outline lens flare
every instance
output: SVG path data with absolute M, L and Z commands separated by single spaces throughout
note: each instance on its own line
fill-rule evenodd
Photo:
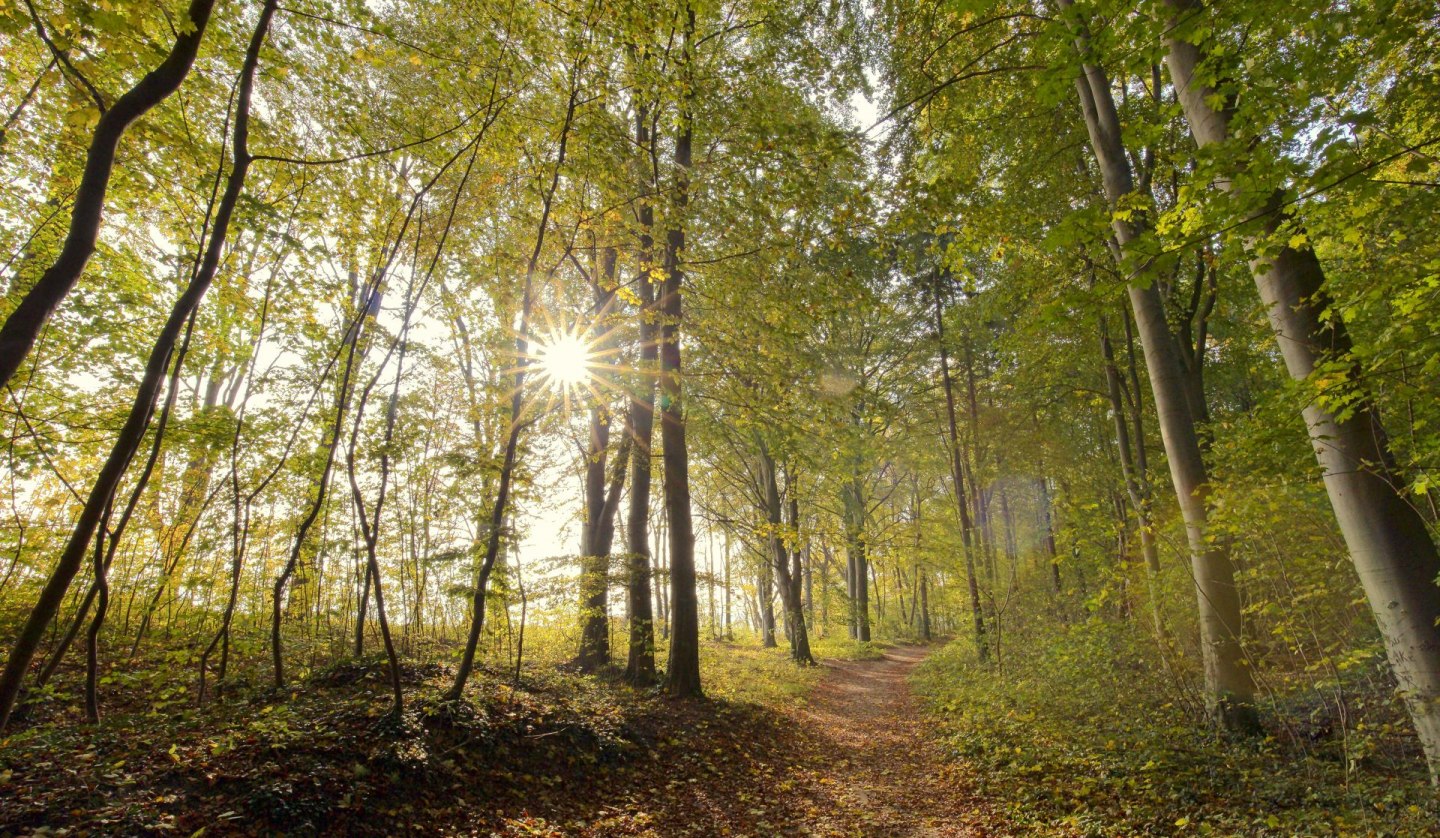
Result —
M 584 385 L 591 379 L 592 349 L 579 335 L 561 334 L 536 347 L 535 355 L 541 375 L 559 387 L 567 389 Z

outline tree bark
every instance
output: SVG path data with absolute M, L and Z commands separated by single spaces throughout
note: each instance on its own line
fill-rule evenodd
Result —
M 582 530 L 582 549 L 580 585 L 581 629 L 576 665 L 583 672 L 594 672 L 610 661 L 608 588 L 611 552 L 614 534 L 614 516 L 618 506 L 619 485 L 607 494 L 612 481 L 607 480 L 607 459 L 611 452 L 610 411 L 607 405 L 597 403 L 591 410 L 589 449 L 587 455 L 585 482 L 585 518 Z M 618 254 L 614 247 L 603 249 L 594 283 L 593 329 L 602 334 L 609 334 L 602 321 L 611 313 L 616 291 L 615 280 Z M 619 463 L 618 477 L 623 482 L 624 464 Z M 609 347 L 607 341 L 598 347 L 602 352 Z M 622 444 L 629 445 L 628 435 Z
M 1241 611 L 1233 564 L 1222 541 L 1208 539 L 1207 476 L 1194 419 L 1187 400 L 1185 380 L 1159 292 L 1153 283 L 1131 283 L 1127 289 L 1145 358 L 1173 484 L 1185 524 L 1196 590 L 1205 678 L 1206 709 L 1213 722 L 1226 729 L 1249 732 L 1258 730 L 1254 681 L 1241 648 Z M 1140 245 L 1148 224 L 1140 209 L 1128 205 L 1135 191 L 1132 170 L 1122 143 L 1121 127 L 1108 80 L 1100 67 L 1090 61 L 1088 34 L 1075 22 L 1075 42 L 1082 61 L 1082 73 L 1075 81 L 1084 121 L 1112 212 L 1112 228 L 1122 256 L 1121 268 L 1143 271 L 1149 267 Z M 1060 0 L 1061 7 L 1071 11 L 1072 0 Z
M 792 519 L 788 529 L 782 517 L 782 501 L 776 477 L 776 462 L 762 439 L 757 439 L 764 490 L 765 508 L 769 546 L 776 580 L 780 590 L 790 641 L 792 659 L 799 664 L 814 665 L 804 618 L 800 574 L 791 565 L 791 550 L 787 548 L 785 536 L 795 531 L 795 519 L 798 515 L 798 506 L 792 507 Z M 774 645 L 772 628 L 771 642 L 766 645 Z M 798 503 L 792 498 L 792 504 Z
M 1151 618 L 1158 638 L 1165 635 L 1159 592 L 1158 578 L 1160 569 L 1157 546 L 1150 514 L 1149 500 L 1137 477 L 1120 377 L 1104 317 L 1100 321 L 1100 345 L 1122 474 L 1128 497 L 1136 515 L 1151 604 Z
M 213 10 L 214 0 L 191 0 L 185 17 L 192 27 L 188 28 L 180 21 L 175 41 L 163 61 L 101 113 L 92 135 L 67 234 L 59 256 L 26 293 L 0 329 L 0 389 L 9 383 L 32 348 L 44 325 L 78 280 L 95 249 L 118 145 L 129 126 L 176 91 L 189 73 Z M 0 694 L 0 720 L 7 716 L 9 707 Z
M 633 444 L 626 529 L 628 564 L 629 640 L 626 681 L 636 687 L 652 685 L 656 681 L 654 618 L 649 524 L 652 475 L 651 471 L 658 345 L 656 341 L 655 306 L 655 284 L 653 275 L 654 207 L 647 201 L 641 204 L 639 211 L 640 241 L 637 284 L 641 303 L 639 314 L 640 354 L 636 390 L 630 401 L 629 427 Z M 653 155 L 648 106 L 640 105 L 636 114 L 636 137 L 639 148 L 648 156 Z
M 973 527 L 969 512 L 962 466 L 962 450 L 960 445 L 953 383 L 950 371 L 948 353 L 944 335 L 944 308 L 942 291 L 939 286 L 940 276 L 936 275 L 934 293 L 936 333 L 941 363 L 942 384 L 945 396 L 951 477 L 961 531 L 975 646 L 979 660 L 984 662 L 989 660 L 989 646 L 980 598 L 974 549 Z M 1058 584 L 1058 565 L 1053 562 Z
M 1401 494 L 1402 479 L 1389 467 L 1392 460 L 1383 428 L 1369 396 L 1364 393 L 1344 420 L 1314 399 L 1301 410 L 1336 518 L 1383 638 L 1388 657 L 1424 750 L 1432 782 L 1440 784 L 1440 616 L 1440 588 L 1436 584 L 1440 558 L 1421 515 Z M 1349 358 L 1353 346 L 1341 318 L 1327 315 L 1331 306 L 1323 270 L 1313 250 L 1283 246 L 1273 256 L 1265 253 L 1264 243 L 1289 222 L 1280 191 L 1276 191 L 1261 211 L 1257 232 L 1248 236 L 1252 273 L 1290 376 L 1297 381 L 1308 380 L 1326 358 Z M 1211 107 L 1215 91 L 1195 75 L 1204 55 L 1175 28 L 1166 39 L 1168 67 L 1193 137 L 1200 147 L 1224 143 L 1229 137 L 1230 111 Z M 1169 0 L 1172 8 L 1190 15 L 1201 7 L 1194 0 Z M 1232 189 L 1229 179 L 1220 181 L 1221 189 Z
M 683 311 L 681 291 L 684 276 L 681 264 L 686 242 L 685 215 L 689 197 L 689 179 L 692 160 L 695 9 L 686 3 L 681 49 L 675 70 L 683 86 L 673 160 L 675 171 L 674 198 L 675 222 L 668 231 L 665 255 L 665 282 L 660 302 L 662 316 L 659 389 L 660 393 L 664 496 L 669 518 L 671 613 L 671 641 L 665 688 L 674 697 L 699 697 L 702 693 L 699 664 L 699 623 L 683 396 L 680 337 Z

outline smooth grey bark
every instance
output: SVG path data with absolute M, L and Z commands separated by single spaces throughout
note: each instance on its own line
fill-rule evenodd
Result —
M 1393 471 L 1386 437 L 1369 395 L 1364 393 L 1344 420 L 1312 398 L 1301 411 L 1335 516 L 1379 628 L 1387 654 L 1425 754 L 1432 782 L 1440 785 L 1440 619 L 1440 558 L 1420 513 L 1401 495 L 1402 479 Z M 1349 357 L 1353 345 L 1340 317 L 1325 317 L 1331 305 L 1322 267 L 1313 250 L 1281 246 L 1278 252 L 1267 253 L 1266 242 L 1290 222 L 1281 191 L 1274 192 L 1257 217 L 1257 229 L 1247 236 L 1252 274 L 1290 376 L 1297 381 L 1307 381 L 1325 359 Z M 1184 39 L 1181 28 L 1172 27 L 1166 39 L 1167 63 L 1191 133 L 1200 147 L 1222 144 L 1229 138 L 1231 111 L 1211 107 L 1215 91 L 1196 76 L 1204 56 L 1199 46 Z M 1190 15 L 1202 7 L 1191 0 L 1168 0 L 1172 8 Z M 1223 178 L 1217 185 L 1228 191 L 1232 181 Z M 1237 175 L 1247 167 L 1243 160 L 1237 163 Z
M 1116 443 L 1126 492 L 1136 516 L 1150 599 L 1152 621 L 1158 637 L 1165 634 L 1159 595 L 1158 577 L 1160 569 L 1158 550 L 1150 510 L 1149 499 L 1137 475 L 1124 400 L 1121 375 L 1118 369 L 1105 320 L 1102 316 L 1099 322 L 1101 353 L 1115 431 Z M 1138 444 L 1143 446 L 1143 440 L 1136 440 Z
M 792 550 L 787 548 L 785 536 L 794 533 L 799 508 L 792 496 L 792 519 L 788 528 L 783 520 L 782 501 L 776 476 L 776 463 L 764 441 L 756 438 L 760 457 L 760 476 L 764 483 L 764 497 L 770 557 L 785 613 L 787 632 L 790 640 L 792 660 L 800 664 L 814 665 L 804 618 L 800 576 L 798 572 L 798 547 Z M 774 645 L 773 623 L 769 645 Z M 791 567 L 792 555 L 796 565 Z
M 776 622 L 774 604 L 774 589 L 775 585 L 774 566 L 763 560 L 757 570 L 757 597 L 760 613 L 761 642 L 763 648 L 774 648 L 778 646 L 776 635 Z
M 871 634 L 868 560 L 865 528 L 866 518 L 866 501 L 860 477 L 853 473 L 851 477 L 842 487 L 842 506 L 845 529 L 851 615 L 850 626 L 851 637 L 862 642 L 870 642 Z
M 631 456 L 629 503 L 626 521 L 627 556 L 628 650 L 625 678 L 633 686 L 650 686 L 656 681 L 654 616 L 652 597 L 652 558 L 649 543 L 649 532 L 655 399 L 658 359 L 657 327 L 655 322 L 654 239 L 654 207 L 649 201 L 641 201 L 638 212 L 639 240 L 636 283 L 641 304 L 638 314 L 640 347 L 637 388 L 630 401 L 628 422 L 633 448 Z M 649 169 L 649 185 L 653 191 L 657 164 L 649 105 L 642 102 L 636 109 L 636 143 Z M 727 620 L 728 616 L 728 580 L 727 576 Z
M 1254 702 L 1255 684 L 1241 645 L 1241 608 L 1234 567 L 1224 542 L 1208 539 L 1208 477 L 1186 391 L 1186 382 L 1159 291 L 1153 283 L 1131 281 L 1127 290 L 1146 364 L 1173 485 L 1184 520 L 1196 593 L 1205 680 L 1205 702 L 1208 715 L 1218 726 L 1235 731 L 1257 731 L 1258 718 Z M 1089 54 L 1089 39 L 1082 23 L 1073 17 L 1072 0 L 1059 0 L 1060 7 L 1069 15 L 1083 72 L 1075 81 L 1084 121 L 1111 209 L 1124 206 L 1129 212 L 1112 212 L 1112 230 L 1121 255 L 1120 268 L 1142 274 L 1149 262 L 1140 245 L 1149 225 L 1140 211 L 1127 205 L 1136 190 L 1131 166 L 1122 142 L 1121 126 L 1107 76 Z
M 607 405 L 592 406 L 589 447 L 586 453 L 585 498 L 585 515 L 582 537 L 580 593 L 581 623 L 580 641 L 576 664 L 582 672 L 592 672 L 610 661 L 608 590 L 611 554 L 615 532 L 615 520 L 625 473 L 625 457 L 612 451 L 611 432 L 611 413 Z M 615 279 L 618 253 L 614 247 L 605 247 L 602 252 L 598 271 L 593 282 L 594 304 L 592 312 L 595 328 L 603 334 L 610 334 L 603 324 L 613 307 L 616 293 Z M 612 452 L 617 454 L 615 475 L 607 480 L 607 462 Z M 619 445 L 627 455 L 631 443 L 627 432 Z M 611 347 L 607 338 L 597 347 L 602 353 Z

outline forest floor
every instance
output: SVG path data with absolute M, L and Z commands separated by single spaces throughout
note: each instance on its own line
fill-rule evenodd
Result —
M 402 722 L 385 721 L 384 675 L 378 664 L 353 664 L 314 675 L 306 688 L 281 696 L 259 691 L 196 711 L 135 705 L 93 728 L 59 717 L 38 721 L 0 743 L 0 835 L 115 834 L 218 835 L 242 834 L 660 836 L 959 836 L 1008 834 L 1001 815 L 976 796 L 962 769 L 944 761 L 906 681 L 929 650 L 902 645 L 872 660 L 825 660 L 787 695 L 767 691 L 760 700 L 739 696 L 679 702 L 600 679 L 537 672 L 514 690 L 500 673 L 483 673 L 472 704 L 459 713 L 437 701 L 447 675 L 440 666 L 409 670 L 411 708 Z M 725 679 L 768 678 L 792 668 L 770 651 L 716 643 L 706 653 L 727 658 Z
M 804 701 L 763 707 L 728 705 L 708 723 L 709 731 L 689 746 L 682 743 L 673 759 L 658 758 L 648 765 L 620 767 L 609 787 L 590 788 L 557 806 L 540 804 L 525 815 L 504 817 L 496 832 L 501 835 L 675 835 L 936 836 L 983 836 L 1007 834 L 1000 817 L 973 795 L 960 769 L 944 760 L 907 684 L 907 676 L 930 652 L 925 646 L 902 646 L 886 649 L 882 658 L 865 660 L 821 660 L 822 675 Z M 487 834 L 483 828 L 461 834 Z

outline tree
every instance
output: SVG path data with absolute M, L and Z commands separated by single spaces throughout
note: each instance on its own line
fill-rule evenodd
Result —
M 1390 661 L 1426 755 L 1432 782 L 1440 784 L 1440 603 L 1440 554 L 1418 509 L 1400 493 L 1404 480 L 1396 473 L 1388 439 L 1370 396 L 1362 388 L 1341 407 L 1319 394 L 1302 407 L 1302 414 L 1335 516 L 1381 632 Z M 1303 245 L 1304 233 L 1288 210 L 1284 189 L 1276 189 L 1247 220 L 1251 270 L 1289 375 L 1298 382 L 1311 381 L 1330 361 L 1347 365 L 1354 348 L 1343 319 L 1335 316 L 1323 269 L 1314 250 Z M 1234 105 L 1214 105 L 1227 97 L 1206 81 L 1205 58 L 1195 24 L 1205 14 L 1200 3 L 1180 0 L 1169 3 L 1175 14 L 1166 32 L 1166 61 L 1191 133 L 1202 151 L 1227 146 Z M 1218 158 L 1213 165 L 1232 167 L 1215 180 L 1220 189 L 1233 192 L 1236 178 L 1252 174 L 1243 153 L 1234 161 Z

